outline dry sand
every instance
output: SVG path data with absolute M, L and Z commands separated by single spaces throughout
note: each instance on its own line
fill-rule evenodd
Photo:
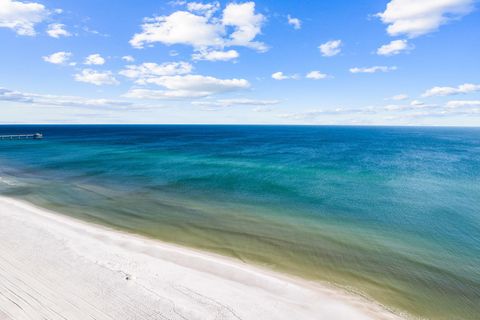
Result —
M 20 201 L 0 196 L 0 319 L 239 319 L 356 319 L 399 319 L 374 303 L 337 289 L 289 277 L 220 256 L 136 236 L 87 223 L 42 209 Z

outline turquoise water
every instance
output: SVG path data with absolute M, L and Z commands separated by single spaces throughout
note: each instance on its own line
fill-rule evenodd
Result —
M 0 194 L 19 198 L 80 218 L 156 238 L 223 254 L 245 261 L 318 281 L 326 281 L 361 292 L 397 310 L 432 319 L 478 319 L 480 312 L 480 129 L 463 128 L 259 126 L 0 126 L 0 133 L 44 132 L 44 140 L 0 141 Z

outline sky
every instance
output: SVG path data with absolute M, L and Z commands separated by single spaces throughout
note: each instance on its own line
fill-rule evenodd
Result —
M 59 124 L 65 123 L 236 124 L 390 125 L 480 126 L 480 4 L 475 0 L 328 0 L 194 1 L 128 0 L 116 1 L 36 0 L 28 1 L 0 0 L 0 124 L 32 123 Z

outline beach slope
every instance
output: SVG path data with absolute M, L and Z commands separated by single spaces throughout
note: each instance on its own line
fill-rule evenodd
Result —
M 397 317 L 371 302 L 336 289 L 296 279 L 238 262 L 232 259 L 143 238 L 83 222 L 38 208 L 30 204 L 0 196 L 0 319 L 344 319 L 396 319 Z

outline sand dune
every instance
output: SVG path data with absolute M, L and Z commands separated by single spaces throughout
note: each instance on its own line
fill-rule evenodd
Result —
M 89 224 L 35 207 L 29 204 L 0 196 L 0 319 L 343 319 L 395 319 L 399 318 L 375 304 L 336 289 L 288 277 L 219 256 L 135 236 Z

